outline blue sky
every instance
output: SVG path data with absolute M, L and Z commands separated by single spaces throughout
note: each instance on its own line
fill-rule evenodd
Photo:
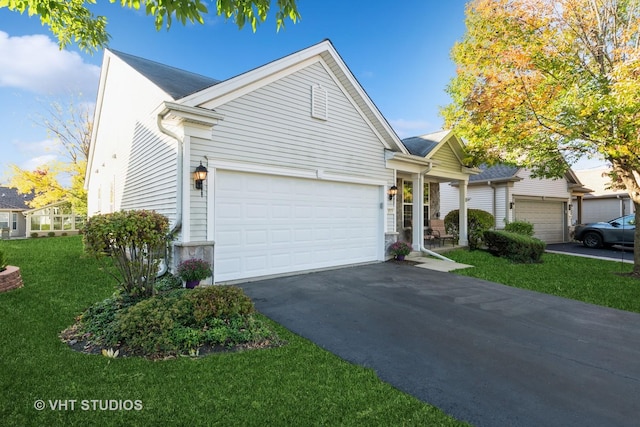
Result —
M 401 138 L 423 134 L 441 129 L 443 124 L 438 109 L 450 101 L 444 89 L 456 70 L 449 56 L 452 45 L 464 35 L 464 0 L 409 0 L 394 2 L 379 2 L 373 7 L 362 6 L 368 2 L 336 0 L 298 0 L 302 20 L 296 24 L 287 21 L 286 29 L 276 32 L 273 15 L 253 33 L 249 27 L 239 30 L 234 24 L 212 14 L 207 17 L 204 25 L 175 23 L 169 31 L 156 32 L 151 17 L 104 1 L 94 8 L 95 12 L 107 16 L 111 48 L 223 80 L 254 68 L 329 38 L 350 69 Z M 6 183 L 8 164 L 13 163 L 32 170 L 39 164 L 59 157 L 55 145 L 44 129 L 34 124 L 52 100 L 68 100 L 71 95 L 90 106 L 95 102 L 102 51 L 89 56 L 72 47 L 59 51 L 57 43 L 38 19 L 0 9 L 0 157 L 0 183 Z M 211 10 L 216 2 L 210 1 Z

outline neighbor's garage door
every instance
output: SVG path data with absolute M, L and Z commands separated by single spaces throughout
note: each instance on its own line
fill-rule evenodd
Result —
M 565 227 L 564 214 L 564 206 L 563 202 L 542 200 L 515 199 L 515 220 L 526 221 L 534 224 L 534 237 L 538 238 L 548 243 L 560 243 L 564 241 L 564 231 Z
M 215 281 L 220 282 L 378 260 L 378 248 L 383 242 L 382 234 L 379 186 L 364 185 L 228 171 L 217 171 L 215 178 L 215 225 Z

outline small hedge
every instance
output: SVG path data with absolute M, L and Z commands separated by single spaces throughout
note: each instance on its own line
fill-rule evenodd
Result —
M 511 232 L 532 237 L 533 237 L 534 233 L 534 224 L 524 221 L 512 221 L 514 222 L 507 223 L 504 228 L 504 231 Z
M 487 246 L 489 251 L 495 255 L 509 259 L 517 263 L 534 263 L 541 262 L 541 258 L 546 246 L 544 242 L 538 239 L 520 234 L 501 230 L 488 230 L 484 232 L 484 241 Z
M 468 244 L 470 249 L 479 249 L 483 244 L 483 236 L 484 231 L 493 228 L 495 221 L 494 217 L 491 213 L 477 209 L 467 209 Z M 444 218 L 446 231 L 454 235 L 455 240 L 458 240 L 459 234 L 458 226 L 459 224 L 459 210 L 457 209 L 449 212 Z

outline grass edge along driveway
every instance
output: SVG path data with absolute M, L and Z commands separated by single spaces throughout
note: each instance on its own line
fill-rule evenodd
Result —
M 182 358 L 157 362 L 136 358 L 108 358 L 74 352 L 57 338 L 60 331 L 72 324 L 74 318 L 90 305 L 109 296 L 115 288 L 112 279 L 102 272 L 95 261 L 83 255 L 80 237 L 62 237 L 4 241 L 0 241 L 0 250 L 4 251 L 10 264 L 20 266 L 25 288 L 0 294 L 0 416 L 3 425 L 226 425 L 434 425 L 455 426 L 464 424 L 379 380 L 374 371 L 347 363 L 330 353 L 276 325 L 277 331 L 288 344 L 280 348 L 213 355 L 200 359 Z
M 558 296 L 597 305 L 633 312 L 640 313 L 640 279 L 624 275 L 632 271 L 632 264 L 567 255 L 548 253 L 543 254 L 542 263 L 536 264 L 514 264 L 505 259 L 492 256 L 489 252 L 478 250 L 473 251 L 457 250 L 447 253 L 447 256 L 457 262 L 471 265 L 474 267 L 455 271 L 453 273 L 482 279 L 510 286 Z

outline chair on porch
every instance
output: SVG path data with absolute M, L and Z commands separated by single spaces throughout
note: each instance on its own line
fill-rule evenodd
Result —
M 429 229 L 426 230 L 431 229 L 431 234 L 433 238 L 438 240 L 441 246 L 445 242 L 443 241 L 450 240 L 453 246 L 455 243 L 455 239 L 454 235 L 446 233 L 446 230 L 444 220 L 438 219 L 431 219 Z M 425 241 L 427 237 L 425 233 Z

